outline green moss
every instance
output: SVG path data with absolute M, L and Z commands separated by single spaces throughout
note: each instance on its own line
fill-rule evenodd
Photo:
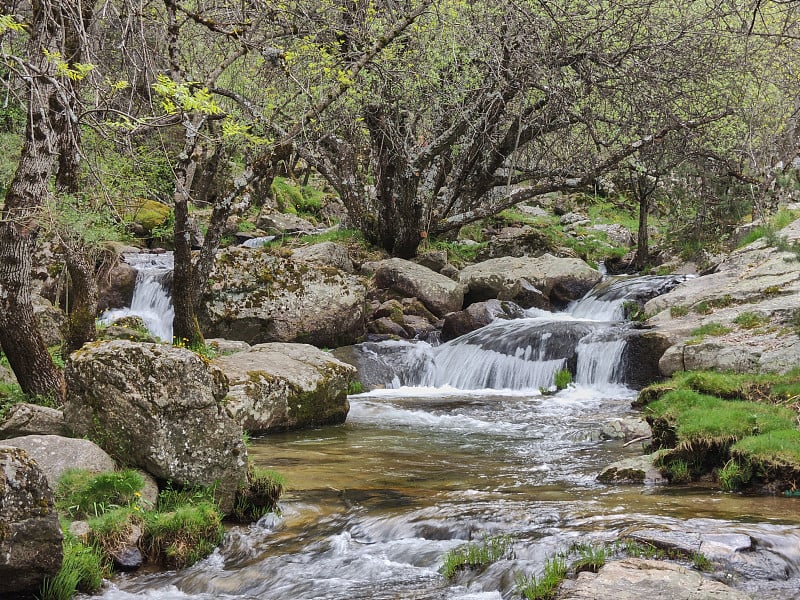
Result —
M 127 220 L 141 225 L 145 231 L 151 232 L 160 226 L 166 224 L 171 214 L 171 208 L 163 203 L 147 199 L 139 199 L 137 203 L 133 206 L 127 215 Z

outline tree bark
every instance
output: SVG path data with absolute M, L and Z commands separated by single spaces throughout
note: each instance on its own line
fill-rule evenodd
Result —
M 637 235 L 637 248 L 634 265 L 637 270 L 643 269 L 649 257 L 648 224 L 649 200 L 649 195 L 643 192 L 639 196 L 639 227 Z
M 61 102 L 53 77 L 54 66 L 43 54 L 43 50 L 58 51 L 63 35 L 60 10 L 48 1 L 34 2 L 33 19 L 28 46 L 28 56 L 37 61 L 41 74 L 31 73 L 28 81 L 29 101 L 25 140 L 16 172 L 7 192 L 0 220 L 0 343 L 23 391 L 27 394 L 55 397 L 58 401 L 63 399 L 65 389 L 63 374 L 53 362 L 39 332 L 33 309 L 31 295 L 31 265 L 38 228 L 36 217 L 49 193 L 48 184 L 53 173 L 56 157 L 51 150 L 55 147 L 53 132 L 53 118 L 66 109 Z

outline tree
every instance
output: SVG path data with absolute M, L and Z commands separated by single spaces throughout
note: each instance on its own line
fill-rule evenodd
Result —
M 28 394 L 62 398 L 64 391 L 63 375 L 53 362 L 39 332 L 31 301 L 31 263 L 39 227 L 37 218 L 49 195 L 49 185 L 56 166 L 57 129 L 70 109 L 59 81 L 60 52 L 65 38 L 65 29 L 73 26 L 76 6 L 71 2 L 55 2 L 40 0 L 33 3 L 32 21 L 28 27 L 28 41 L 25 55 L 6 55 L 11 71 L 24 82 L 28 99 L 25 139 L 17 169 L 6 195 L 0 222 L 0 343 L 23 391 Z M 13 17 L 3 16 L 4 28 L 18 31 L 22 29 Z
M 346 102 L 341 102 L 307 136 L 305 156 L 335 187 L 354 222 L 369 239 L 397 256 L 412 256 L 425 236 L 443 233 L 548 192 L 592 188 L 597 178 L 649 146 L 685 129 L 698 128 L 728 117 L 737 92 L 731 82 L 739 55 L 731 52 L 732 36 L 714 36 L 725 16 L 697 1 L 678 6 L 660 1 L 599 3 L 576 0 L 542 3 L 531 0 L 504 4 L 442 0 L 393 53 L 387 53 L 363 75 Z M 359 25 L 368 32 L 380 28 L 380 21 L 365 19 Z

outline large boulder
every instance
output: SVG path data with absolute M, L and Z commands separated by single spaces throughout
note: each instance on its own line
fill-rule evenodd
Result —
M 203 358 L 187 349 L 165 345 L 114 340 L 90 344 L 72 354 L 66 368 L 67 396 L 64 408 L 65 423 L 77 436 L 86 436 L 95 441 L 113 457 L 125 465 L 140 467 L 162 481 L 170 480 L 179 485 L 215 486 L 223 511 L 231 509 L 236 490 L 246 477 L 246 454 L 241 427 L 228 412 L 223 401 L 227 391 L 227 382 L 220 371 L 209 366 Z
M 248 350 L 215 359 L 214 364 L 226 374 L 230 386 L 226 401 L 230 411 L 246 430 L 252 433 L 264 433 L 344 422 L 349 410 L 347 395 L 349 385 L 357 373 L 355 368 L 310 345 L 302 344 L 270 343 L 257 345 Z
M 44 475 L 32 458 L 23 449 L 0 445 L 0 598 L 24 597 L 33 599 L 45 577 L 55 575 L 61 567 L 63 553 L 61 528 L 54 506 L 53 494 Z
M 355 269 L 347 248 L 343 245 L 332 242 L 322 242 L 322 243 L 305 246 L 299 248 L 294 251 L 292 256 L 296 260 L 324 265 L 331 266 L 348 273 L 354 273 Z
M 65 435 L 65 431 L 63 414 L 61 410 L 28 403 L 20 403 L 11 407 L 0 425 L 0 439 L 10 438 L 29 435 Z
M 698 572 L 681 565 L 664 561 L 629 558 L 609 562 L 596 574 L 586 571 L 580 573 L 576 580 L 566 580 L 562 585 L 558 597 L 562 600 L 593 600 L 601 598 L 613 598 L 617 600 L 639 600 L 646 598 L 653 600 L 742 600 L 749 599 L 750 595 L 732 588 L 723 583 L 709 579 Z
M 712 272 L 686 281 L 668 293 L 650 300 L 644 307 L 644 313 L 652 315 L 647 323 L 668 340 L 672 346 L 661 359 L 661 373 L 666 376 L 680 370 L 705 369 L 759 373 L 774 372 L 783 373 L 795 368 L 800 357 L 800 346 L 794 329 L 800 298 L 800 263 L 794 253 L 786 251 L 787 245 L 768 246 L 765 240 L 759 240 L 733 252 L 716 265 Z M 800 221 L 796 221 L 779 232 L 778 237 L 792 243 L 800 240 Z M 716 324 L 719 335 L 701 336 L 696 333 L 709 324 Z
M 57 489 L 58 481 L 65 471 L 75 468 L 97 473 L 115 470 L 116 466 L 114 459 L 95 443 L 86 439 L 65 437 L 58 435 L 27 435 L 3 440 L 2 444 L 23 449 L 35 460 L 47 479 L 52 489 Z
M 467 304 L 502 296 L 512 298 L 514 285 L 524 279 L 539 290 L 553 305 L 564 305 L 570 301 L 579 299 L 602 279 L 602 275 L 579 258 L 561 258 L 548 254 L 533 258 L 522 258 L 506 257 L 493 259 L 465 267 L 460 273 L 459 280 L 467 286 Z
M 98 279 L 98 310 L 102 312 L 111 309 L 130 306 L 138 274 L 137 270 L 131 265 L 121 260 L 116 260 L 115 264 L 103 271 L 103 276 Z
M 417 297 L 435 316 L 441 317 L 450 312 L 461 310 L 464 298 L 463 285 L 422 265 L 399 258 L 393 258 L 381 261 L 375 271 L 375 283 L 377 287 L 391 290 L 403 296 Z
M 365 305 L 366 289 L 361 278 L 334 267 L 311 260 L 307 262 L 291 257 L 277 257 L 263 249 L 229 248 L 218 255 L 211 277 L 211 291 L 198 314 L 206 336 L 240 340 L 253 344 L 272 342 L 299 342 L 330 347 L 353 343 L 365 333 Z

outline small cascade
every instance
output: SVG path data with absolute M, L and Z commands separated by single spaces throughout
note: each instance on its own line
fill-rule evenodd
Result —
M 268 236 L 264 236 L 254 237 L 246 240 L 239 245 L 243 247 L 253 248 L 257 248 L 262 246 L 274 240 L 277 236 L 272 235 Z
M 668 292 L 687 279 L 688 275 L 667 275 L 665 276 L 619 276 L 607 278 L 599 284 L 583 298 L 574 302 L 568 307 L 567 312 L 577 318 L 584 318 L 599 321 L 619 322 L 625 320 L 626 314 L 626 304 L 631 303 L 642 305 L 650 299 Z
M 123 260 L 137 270 L 137 276 L 130 308 L 108 310 L 100 318 L 100 322 L 108 324 L 128 316 L 135 316 L 141 318 L 150 334 L 164 341 L 171 341 L 174 312 L 170 291 L 170 286 L 174 264 L 173 253 L 167 252 L 160 254 L 126 254 Z
M 629 339 L 639 333 L 624 325 L 627 302 L 634 302 L 640 306 L 649 299 L 666 292 L 685 280 L 686 276 L 647 276 L 643 277 L 615 277 L 607 279 L 562 313 L 551 313 L 536 309 L 528 309 L 526 318 L 495 321 L 484 327 L 436 347 L 423 342 L 374 342 L 364 346 L 358 359 L 360 375 L 367 386 L 398 387 L 402 386 L 451 387 L 464 390 L 485 389 L 538 389 L 551 386 L 558 370 L 568 369 L 577 383 L 588 385 L 600 385 L 626 382 L 628 375 L 624 353 Z

